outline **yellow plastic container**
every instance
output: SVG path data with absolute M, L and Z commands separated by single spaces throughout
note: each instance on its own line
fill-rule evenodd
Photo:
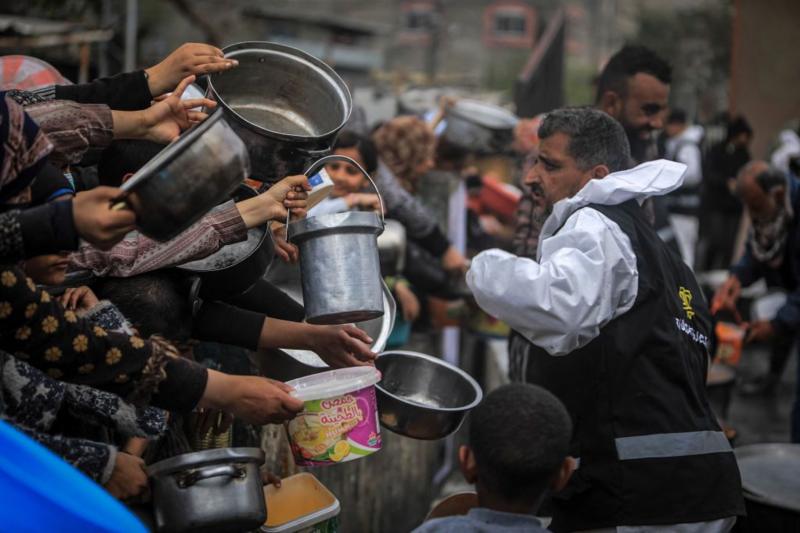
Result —
M 299 473 L 282 480 L 280 489 L 270 484 L 264 489 L 267 508 L 267 522 L 260 528 L 263 533 L 279 533 L 302 532 L 333 533 L 338 530 L 338 517 L 340 510 L 340 504 L 337 498 L 311 473 Z

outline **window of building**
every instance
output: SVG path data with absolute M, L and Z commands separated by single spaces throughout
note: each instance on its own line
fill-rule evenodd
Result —
M 410 0 L 401 3 L 401 30 L 398 35 L 399 42 L 403 44 L 414 45 L 426 45 L 430 40 L 431 31 L 435 26 L 436 9 L 434 3 L 429 0 Z
M 527 3 L 521 0 L 498 0 L 486 7 L 484 14 L 484 25 L 483 40 L 487 46 L 496 47 L 532 47 L 535 35 L 536 15 L 535 9 Z

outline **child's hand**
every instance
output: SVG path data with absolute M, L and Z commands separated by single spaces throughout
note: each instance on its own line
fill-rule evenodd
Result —
M 60 298 L 61 303 L 65 310 L 80 311 L 86 311 L 91 309 L 99 303 L 99 299 L 88 286 L 79 286 L 81 287 L 67 288 Z
M 278 224 L 272 227 L 273 242 L 275 243 L 275 252 L 284 262 L 291 263 L 297 263 L 299 259 L 299 250 L 296 245 L 288 242 L 286 236 L 286 225 Z
M 408 322 L 414 322 L 418 317 L 420 313 L 420 304 L 419 300 L 413 291 L 409 288 L 407 284 L 403 282 L 398 282 L 394 290 L 403 312 L 403 318 Z
M 375 211 L 380 211 L 381 206 L 379 198 L 377 194 L 365 193 L 351 193 L 345 198 L 349 208 L 359 207 Z
M 301 218 L 305 216 L 307 204 L 308 192 L 312 189 L 306 176 L 302 175 L 295 175 L 286 177 L 273 185 L 264 193 L 260 195 L 267 203 L 268 215 L 270 220 L 276 220 L 285 222 L 288 215 L 288 210 L 291 210 L 295 218 Z

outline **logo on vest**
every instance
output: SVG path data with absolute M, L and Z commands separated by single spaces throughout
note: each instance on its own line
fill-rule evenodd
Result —
M 686 314 L 687 318 L 691 319 L 695 314 L 695 313 L 691 305 L 691 303 L 693 296 L 690 290 L 682 286 L 679 287 L 678 296 L 682 303 L 682 307 Z

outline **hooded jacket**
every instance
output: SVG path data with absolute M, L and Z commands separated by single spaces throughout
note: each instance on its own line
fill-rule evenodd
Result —
M 575 196 L 557 202 L 543 226 L 538 248 L 536 261 L 516 256 L 498 249 L 484 251 L 474 258 L 467 276 L 467 282 L 478 304 L 489 313 L 507 323 L 531 342 L 553 355 L 564 355 L 589 343 L 606 323 L 628 311 L 636 300 L 638 276 L 636 258 L 630 240 L 614 221 L 587 205 L 617 205 L 633 199 L 641 203 L 648 197 L 667 194 L 681 186 L 685 165 L 665 160 L 656 160 L 588 182 Z

